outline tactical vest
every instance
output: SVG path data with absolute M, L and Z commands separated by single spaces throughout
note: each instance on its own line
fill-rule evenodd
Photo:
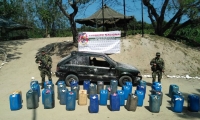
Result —
M 42 68 L 46 68 L 46 65 L 48 65 L 49 59 L 50 59 L 48 55 L 43 55 L 45 56 L 40 56 L 39 55 L 38 60 L 43 61 L 41 62 L 39 67 Z M 50 65 L 49 67 L 51 67 Z
M 162 70 L 164 66 L 163 65 L 163 59 L 161 58 L 157 59 L 155 58 L 151 61 L 154 61 L 152 62 L 156 64 L 156 66 L 152 65 L 151 69 L 153 70 L 151 71 Z

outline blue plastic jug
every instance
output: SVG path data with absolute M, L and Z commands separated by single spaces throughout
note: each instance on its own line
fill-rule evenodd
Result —
M 181 113 L 183 110 L 184 98 L 183 97 L 178 95 L 174 95 L 172 101 L 171 105 L 173 113 L 174 112 Z
M 64 85 L 65 83 L 65 81 L 61 80 L 57 82 L 57 85 Z
M 119 94 L 114 93 L 110 95 L 110 110 L 113 111 L 119 111 L 120 109 L 120 99 L 118 95 Z
M 132 94 L 130 86 L 125 85 L 123 86 L 122 87 L 123 92 L 124 90 L 124 95 L 126 101 L 128 98 L 128 96 L 131 92 Z
M 43 96 L 44 98 L 43 97 L 44 103 L 44 109 L 50 109 L 54 107 L 54 100 L 53 102 L 54 98 L 53 100 L 53 94 L 51 90 L 49 89 L 44 89 L 45 91 Z
M 153 91 L 161 92 L 162 91 L 162 87 L 161 86 L 153 85 L 152 88 Z
M 179 86 L 175 85 L 176 84 L 171 84 L 169 87 L 169 95 L 172 99 L 173 96 L 172 95 L 173 90 L 175 92 L 179 91 Z
M 200 110 L 199 106 L 200 108 L 200 97 L 199 96 L 194 94 L 190 94 L 189 96 L 188 94 L 188 109 L 192 112 L 197 112 Z
M 50 89 L 52 93 L 53 97 L 53 103 L 54 101 L 53 105 L 54 104 L 55 107 L 55 103 L 54 100 L 55 102 L 55 97 L 54 88 L 54 84 L 51 82 L 50 81 L 48 85 L 47 83 L 45 89 Z
M 97 90 L 96 85 L 95 83 L 91 83 L 89 89 L 89 96 L 92 95 L 96 95 L 97 94 Z
M 57 84 L 57 94 L 59 90 L 58 91 L 59 87 L 64 87 L 65 86 L 66 87 L 65 81 L 58 81 Z
M 66 105 L 66 101 L 68 90 L 67 88 L 64 88 L 58 92 L 60 92 L 60 104 L 62 105 Z
M 158 86 L 162 86 L 160 82 L 153 82 L 153 85 Z
M 135 95 L 137 95 L 138 99 L 137 107 L 138 106 L 143 106 L 144 94 L 144 92 L 139 90 L 135 90 Z
M 158 98 L 159 96 L 160 103 L 160 107 L 162 105 L 163 93 L 158 91 L 152 91 L 152 95 L 157 95 Z
M 76 100 L 78 100 L 79 94 L 79 86 L 72 86 L 71 89 L 71 91 L 73 91 L 76 97 Z
M 76 96 L 74 92 L 72 91 L 68 91 L 67 95 L 66 104 L 66 110 L 71 111 L 75 110 L 76 102 Z
M 87 90 L 87 94 L 89 94 L 89 92 L 90 80 L 85 80 L 83 83 L 83 89 L 86 90 Z
M 111 90 L 111 94 L 116 93 L 118 88 L 118 81 L 116 80 L 111 80 L 110 84 Z
M 72 90 L 72 87 L 76 86 L 77 88 L 79 86 L 78 82 L 76 80 L 72 80 L 74 81 L 71 81 L 70 86 Z
M 10 105 L 10 109 L 13 111 L 14 110 L 18 110 L 22 108 L 22 102 L 20 94 L 16 94 L 14 93 L 9 96 Z
M 98 113 L 99 111 L 98 97 L 97 93 L 96 95 L 92 95 L 91 94 L 90 99 L 89 112 L 92 113 Z
M 137 86 L 136 90 L 140 90 L 143 91 L 144 95 L 144 100 L 145 98 L 146 90 L 146 86 L 137 85 Z
M 52 89 L 54 92 L 54 85 L 52 81 L 45 81 L 44 84 L 44 88 L 48 88 L 48 85 L 52 85 Z
M 138 85 L 142 86 L 146 86 L 146 81 L 142 80 L 139 80 L 141 81 L 137 81 L 139 82 Z
M 52 81 L 45 81 L 44 84 L 44 88 L 47 89 L 51 89 L 53 96 L 53 101 L 55 101 L 55 96 L 54 89 L 54 85 Z M 54 102 L 54 104 L 55 104 L 55 103 Z
M 62 90 L 66 88 L 66 85 L 64 84 L 58 84 L 57 87 L 57 91 L 58 95 L 57 93 L 57 98 L 60 99 L 60 94 L 62 91 Z
M 35 91 L 31 89 L 26 93 L 26 97 L 27 109 L 34 109 L 38 107 L 39 105 L 38 103 L 39 101 L 38 102 L 39 98 L 37 91 Z
M 104 82 L 102 81 L 97 81 L 97 94 L 100 94 L 100 92 L 103 88 L 104 90 Z
M 120 99 L 120 106 L 124 106 L 125 102 L 125 100 L 124 91 L 122 90 L 117 90 L 117 93 Z
M 132 89 L 133 85 L 132 82 L 125 82 L 125 85 L 130 86 L 130 90 L 132 94 Z
M 178 95 L 183 97 L 182 93 L 179 91 L 172 91 L 171 103 L 174 95 Z
M 106 89 L 105 87 L 106 91 L 107 89 L 108 95 L 107 99 L 110 100 L 111 89 L 110 85 L 106 85 Z
M 107 99 L 108 95 L 108 91 L 103 89 L 100 91 L 100 103 L 98 104 L 103 105 L 107 105 L 107 101 L 108 97 Z
M 39 84 L 32 84 L 31 87 L 32 90 L 37 91 L 39 97 L 41 96 L 40 89 L 40 88 Z M 39 99 L 40 98 L 38 98 L 38 99 Z
M 30 83 L 30 88 L 32 84 L 39 84 L 37 80 L 32 80 Z
M 160 110 L 160 97 L 157 95 L 150 95 L 149 98 L 149 110 L 154 113 L 158 113 Z

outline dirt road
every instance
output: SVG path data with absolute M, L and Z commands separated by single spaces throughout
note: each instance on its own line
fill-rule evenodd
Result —
M 107 119 L 116 120 L 133 120 L 131 119 L 140 120 L 155 120 L 173 120 L 186 119 L 199 120 L 200 116 L 200 112 L 194 113 L 187 111 L 187 95 L 192 93 L 200 95 L 200 83 L 198 79 L 186 79 L 164 78 L 162 81 L 163 99 L 163 103 L 159 113 L 152 113 L 148 110 L 149 102 L 148 104 L 149 99 L 148 94 L 150 94 L 149 90 L 151 90 L 150 83 L 152 78 L 143 78 L 147 83 L 147 93 L 142 107 L 137 107 L 137 110 L 134 112 L 127 111 L 124 107 L 120 107 L 120 111 L 109 111 L 108 106 L 99 106 L 99 113 L 93 114 L 88 112 L 89 99 L 87 106 L 79 106 L 77 103 L 75 111 L 66 111 L 65 106 L 59 104 L 59 102 L 56 98 L 55 103 L 55 108 L 51 109 L 44 109 L 40 97 L 39 107 L 34 110 L 30 110 L 26 108 L 26 93 L 30 88 L 30 80 L 33 75 L 40 83 L 40 77 L 39 72 L 37 66 L 34 61 L 35 54 L 37 53 L 39 49 L 50 43 L 59 42 L 70 40 L 70 38 L 50 38 L 48 39 L 38 39 L 17 41 L 13 41 L 8 43 L 6 42 L 2 43 L 8 45 L 7 51 L 8 55 L 8 63 L 3 66 L 0 70 L 0 116 L 0 120 L 54 120 L 61 120 L 65 119 L 74 120 L 103 120 Z M 184 95 L 185 99 L 184 105 L 184 109 L 182 113 L 175 113 L 171 111 L 168 94 L 170 84 L 177 84 Z M 9 100 L 9 95 L 15 90 L 22 90 L 23 100 L 23 106 L 21 110 L 15 111 L 10 111 Z M 59 79 L 53 76 L 53 81 L 54 83 Z M 56 61 L 53 65 L 53 70 L 55 70 Z M 133 93 L 136 88 L 137 87 L 133 86 Z M 57 89 L 55 89 L 55 93 L 57 93 Z M 122 89 L 119 86 L 118 89 Z M 82 84 L 81 87 L 82 90 Z

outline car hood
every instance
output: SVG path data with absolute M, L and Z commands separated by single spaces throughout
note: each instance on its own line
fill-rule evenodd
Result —
M 129 71 L 138 71 L 139 73 L 139 71 L 136 67 L 126 64 L 117 62 L 117 68 L 120 69 L 125 69 Z

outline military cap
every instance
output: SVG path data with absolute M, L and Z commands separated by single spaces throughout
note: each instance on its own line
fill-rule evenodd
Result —
M 160 56 L 160 52 L 158 52 L 157 51 L 156 56 Z

